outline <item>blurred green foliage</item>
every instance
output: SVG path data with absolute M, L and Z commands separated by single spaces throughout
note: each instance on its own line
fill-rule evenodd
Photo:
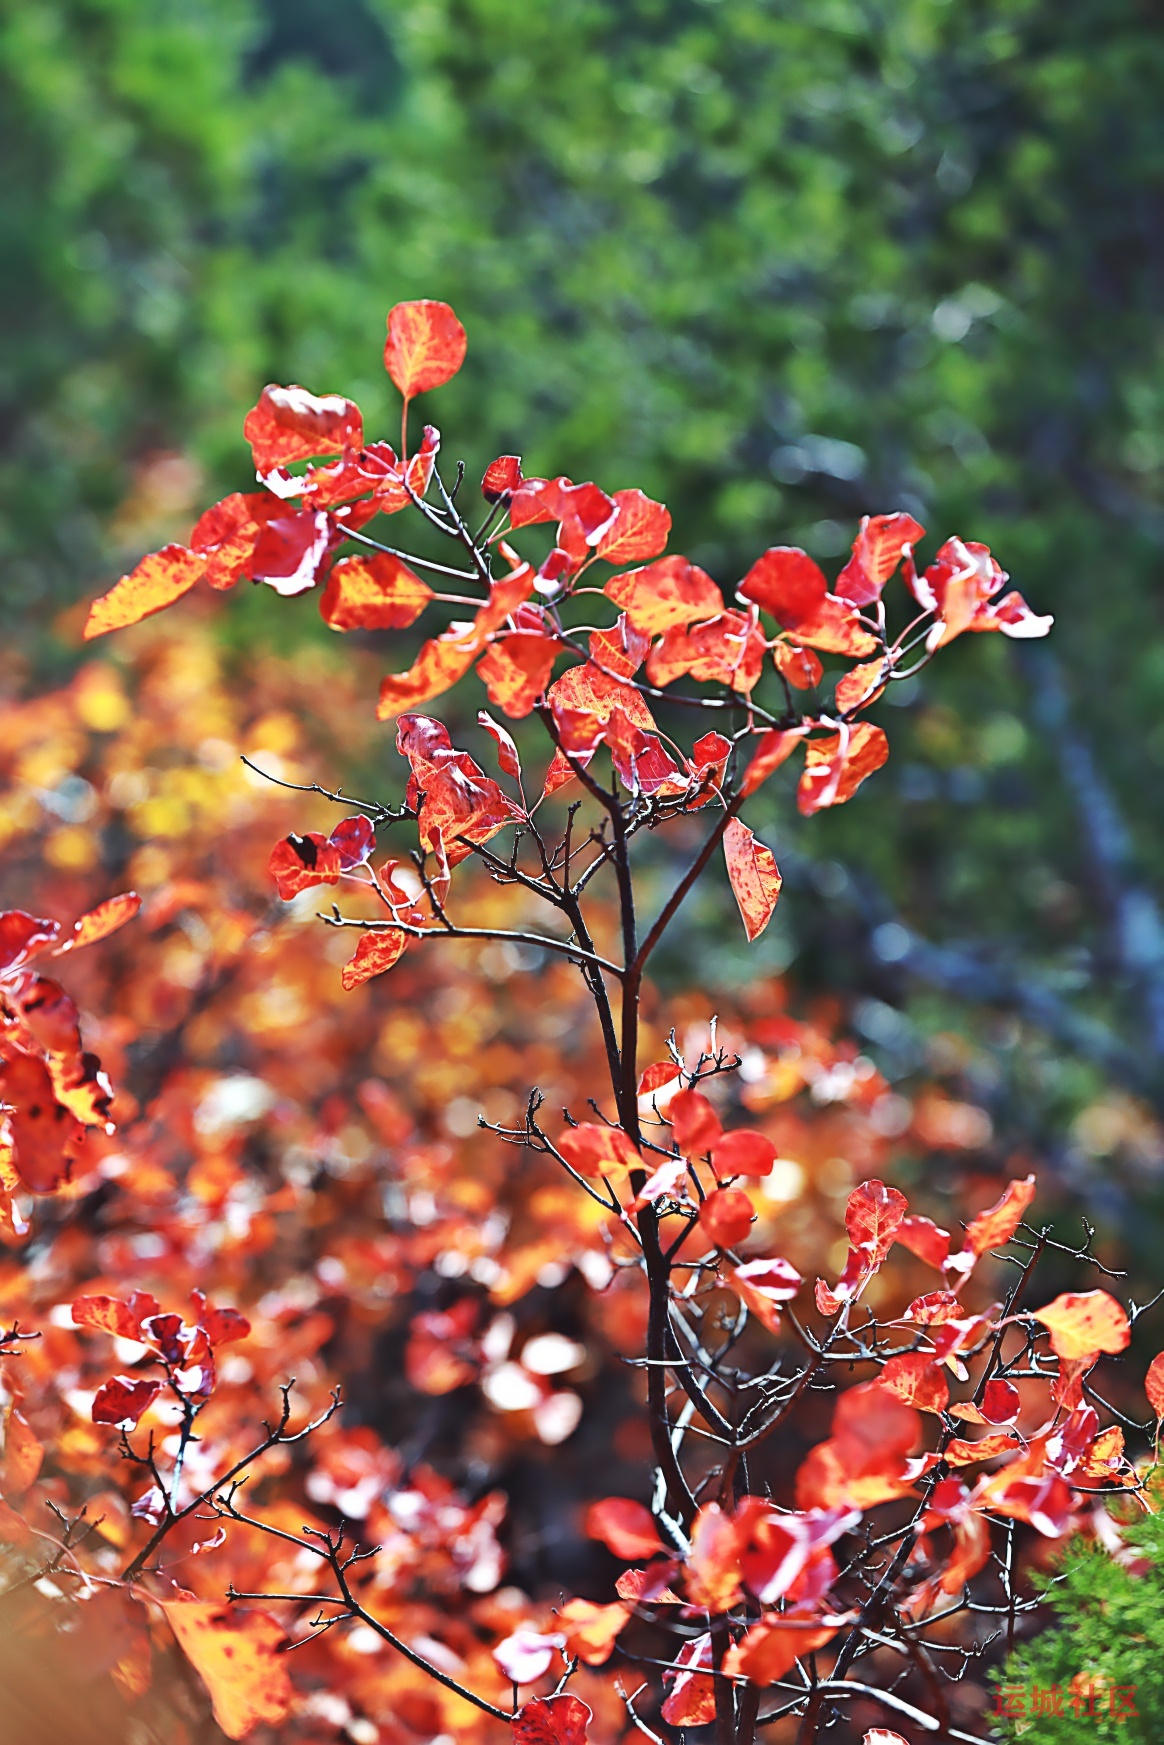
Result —
M 1164 528 L 1164 381 L 1159 362 L 1164 243 L 1164 36 L 1150 0 L 781 0 L 151 0 L 0 0 L 0 398 L 3 609 L 34 629 L 189 521 L 193 504 L 248 481 L 239 423 L 265 379 L 354 395 L 375 431 L 391 405 L 378 347 L 385 310 L 400 297 L 435 295 L 453 303 L 471 334 L 467 369 L 427 407 L 474 474 L 499 450 L 614 488 L 635 482 L 672 505 L 677 545 L 730 585 L 768 543 L 801 543 L 827 564 L 841 557 L 860 512 L 908 507 L 940 538 L 953 531 L 991 543 L 1036 610 L 1056 612 L 1052 662 L 1021 662 L 1001 639 L 967 638 L 882 717 L 892 734 L 892 763 L 849 808 L 815 822 L 802 849 L 786 783 L 755 808 L 799 897 L 785 904 L 765 961 L 800 959 L 809 980 L 859 994 L 858 1017 L 890 1066 L 916 1047 L 896 1012 L 909 970 L 941 989 L 922 1027 L 946 1023 L 952 995 L 1015 1006 L 1053 1039 L 1017 1058 L 1013 1024 L 984 1028 L 1019 1132 L 1031 1108 L 1065 1117 L 1114 1075 L 1151 1092 L 1164 1046 L 1164 936 L 1146 882 L 1164 850 L 1164 655 L 1158 575 Z M 747 973 L 714 925 L 689 944 L 710 978 Z M 955 948 L 927 965 L 906 949 L 917 933 Z

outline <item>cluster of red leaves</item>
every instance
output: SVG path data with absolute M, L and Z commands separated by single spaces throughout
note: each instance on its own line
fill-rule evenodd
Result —
M 267 849 L 305 803 L 250 775 L 237 752 L 303 781 L 314 757 L 362 752 L 351 727 L 362 679 L 312 655 L 257 664 L 240 684 L 206 635 L 145 632 L 131 663 L 93 662 L 65 690 L 4 710 L 8 885 L 64 916 L 131 882 L 144 899 L 133 923 L 95 952 L 64 956 L 86 1036 L 109 1067 L 117 1092 L 100 1125 L 50 1185 L 16 1182 L 7 1259 L 0 1258 L 0 1318 L 38 1335 L 3 1358 L 7 1430 L 1 1535 L 16 1578 L 52 1561 L 63 1515 L 96 1523 L 70 1554 L 97 1588 L 54 1570 L 63 1603 L 36 1624 L 46 1640 L 78 1605 L 86 1630 L 85 1680 L 113 1682 L 141 1719 L 174 1737 L 197 1725 L 185 1684 L 169 1675 L 176 1647 L 196 1668 L 228 1734 L 277 1725 L 279 1740 L 318 1743 L 372 1722 L 389 1745 L 435 1736 L 490 1737 L 497 1724 L 362 1635 L 334 1632 L 286 1658 L 275 1646 L 304 1633 L 301 1607 L 221 1604 L 224 1591 L 315 1591 L 318 1581 L 291 1547 L 200 1510 L 168 1533 L 156 1567 L 117 1583 L 165 1519 L 153 1473 L 119 1454 L 121 1424 L 144 1455 L 152 1435 L 166 1492 L 182 1509 L 262 1442 L 283 1382 L 295 1375 L 292 1429 L 326 1410 L 333 1382 L 364 1396 L 372 1350 L 398 1339 L 404 1362 L 390 1398 L 455 1399 L 476 1459 L 499 1478 L 520 1449 L 554 1471 L 603 1399 L 622 1400 L 609 1432 L 625 1447 L 624 1483 L 639 1484 L 638 1404 L 620 1365 L 639 1350 L 647 1306 L 624 1226 L 571 1187 L 552 1157 L 521 1153 L 472 1127 L 478 1106 L 503 1125 L 519 1122 L 531 1079 L 553 1105 L 582 1104 L 602 1065 L 586 1026 L 586 992 L 567 963 L 480 940 L 351 998 L 311 926 L 272 923 Z M 331 1421 L 299 1448 L 268 1451 L 250 1478 L 257 1514 L 293 1533 L 346 1520 L 379 1555 L 363 1568 L 361 1596 L 405 1641 L 425 1643 L 474 1688 L 503 1702 L 508 1686 L 490 1650 L 520 1630 L 554 1634 L 555 1578 L 529 1599 L 505 1584 L 504 1501 L 495 1482 L 471 1500 L 371 1427 Z M 724 1045 L 750 1058 L 747 1084 L 707 1087 L 729 1131 L 714 1142 L 720 1168 L 751 1164 L 756 1238 L 787 1240 L 801 1270 L 833 1237 L 831 1199 L 808 1183 L 827 1160 L 845 1155 L 858 1175 L 888 1168 L 887 1087 L 827 1022 L 793 1021 L 771 988 L 755 989 L 751 1015 L 720 1025 Z M 590 1671 L 576 1686 L 610 1737 L 622 1733 L 626 1716 L 605 1673 Z M 516 931 L 531 915 L 520 891 L 474 890 L 478 919 Z M 579 1523 L 603 1468 L 583 1455 L 559 1502 Z M 708 1038 L 697 993 L 669 1014 L 693 1059 Z M 677 1088 L 674 1065 L 645 1076 L 644 1107 Z M 193 1404 L 198 1423 L 173 1489 L 184 1412 Z M 49 801 L 76 792 L 83 819 L 64 823 Z M 662 1018 L 646 1023 L 644 1045 L 664 1053 Z M 231 1679 L 245 1642 L 254 1681 Z M 360 835 L 315 831 L 354 851 Z

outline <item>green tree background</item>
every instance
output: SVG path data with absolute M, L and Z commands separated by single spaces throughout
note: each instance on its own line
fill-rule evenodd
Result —
M 377 339 L 392 301 L 427 294 L 450 300 L 470 329 L 469 364 L 431 407 L 472 472 L 502 449 L 612 489 L 635 482 L 672 505 L 678 545 L 730 585 L 766 544 L 791 541 L 838 563 L 860 512 L 908 507 L 940 538 L 953 531 L 990 542 L 1036 609 L 1058 617 L 1047 647 L 968 637 L 887 712 L 893 761 L 859 799 L 801 839 L 787 783 L 756 806 L 790 889 L 759 957 L 746 958 L 715 906 L 693 914 L 682 965 L 714 983 L 793 963 L 803 986 L 839 991 L 885 1070 L 905 1075 L 926 1056 L 991 1107 L 1004 1150 L 1034 1144 L 1102 1221 L 1150 1244 L 1162 1156 L 1133 1099 L 1164 1104 L 1164 928 L 1152 886 L 1164 847 L 1164 653 L 1158 573 L 1164 529 L 1164 378 L 1159 367 L 1164 246 L 1164 32 L 1148 0 L 586 0 L 0 0 L 0 407 L 0 543 L 5 621 L 40 674 L 78 659 L 68 608 L 188 522 L 195 501 L 248 482 L 240 419 L 266 379 L 355 395 L 374 429 L 390 402 Z M 287 634 L 254 596 L 223 616 L 224 635 Z M 306 609 L 295 634 L 326 635 Z

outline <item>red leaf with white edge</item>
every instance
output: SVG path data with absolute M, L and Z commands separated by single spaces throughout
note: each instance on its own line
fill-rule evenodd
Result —
M 878 639 L 862 626 L 857 608 L 831 594 L 827 594 L 816 616 L 788 629 L 791 639 L 815 649 L 860 659 L 874 655 L 878 649 Z
M 574 484 L 564 475 L 552 480 L 540 479 L 525 480 L 515 493 L 510 505 L 510 520 L 512 529 L 555 520 L 559 523 L 558 546 L 564 548 L 568 559 L 579 564 L 598 545 L 617 517 L 618 510 L 614 500 L 592 482 Z
M 624 611 L 619 616 L 614 625 L 605 630 L 596 630 L 590 633 L 588 648 L 591 661 L 605 672 L 621 679 L 631 679 L 638 670 L 650 649 L 650 634 L 633 627 Z
M 512 1719 L 512 1745 L 587 1745 L 587 1727 L 593 1713 L 585 1702 L 571 1694 L 561 1694 L 544 1699 L 537 1699 L 526 1704 Z
M 142 559 L 130 573 L 121 577 L 110 590 L 92 603 L 83 633 L 86 640 L 132 625 L 174 603 L 196 584 L 206 570 L 206 558 L 178 544 L 170 544 Z
M 776 1146 L 763 1134 L 751 1129 L 738 1129 L 724 1135 L 712 1148 L 711 1161 L 717 1177 L 721 1179 L 733 1176 L 763 1177 L 771 1173 L 777 1154 Z
M 859 606 L 875 603 L 904 556 L 924 536 L 925 528 L 904 511 L 889 514 L 863 517 L 858 535 L 852 546 L 852 556 L 838 577 L 833 590 L 837 596 Z
M 568 669 L 554 682 L 547 694 L 547 699 L 556 713 L 561 709 L 592 715 L 602 724 L 606 723 L 615 709 L 621 709 L 630 721 L 645 731 L 657 733 L 657 726 L 643 697 L 635 687 L 605 673 L 591 662 Z
M 723 615 L 725 609 L 722 593 L 706 572 L 678 554 L 672 554 L 646 566 L 611 578 L 604 587 L 605 595 L 625 611 L 631 626 L 652 635 Z
M 384 353 L 385 367 L 394 383 L 406 400 L 445 384 L 458 372 L 466 354 L 467 340 L 464 328 L 449 305 L 428 299 L 396 304 L 387 317 L 387 337 Z
M 643 1504 L 627 1497 L 609 1497 L 590 1505 L 586 1513 L 584 1529 L 587 1537 L 600 1541 L 616 1556 L 629 1560 L 645 1559 L 664 1549 L 652 1516 Z
M 715 1719 L 715 1680 L 700 1668 L 711 1668 L 713 1661 L 711 1636 L 705 1633 L 682 1646 L 670 1669 L 663 1673 L 665 1681 L 673 1680 L 672 1689 L 661 1709 L 662 1718 L 676 1728 L 701 1726 Z
M 485 711 L 481 710 L 478 714 L 478 722 L 496 743 L 498 750 L 498 763 L 502 771 L 521 783 L 521 769 L 520 760 L 516 745 L 510 734 Z
M 190 547 L 205 558 L 205 579 L 209 586 L 221 592 L 231 588 L 250 572 L 257 543 L 268 521 L 286 515 L 288 510 L 278 496 L 267 490 L 248 493 L 232 493 L 203 512 L 190 535 Z
M 883 658 L 856 666 L 842 676 L 836 686 L 834 697 L 835 712 L 846 715 L 869 705 L 877 699 L 884 691 L 890 670 Z
M 508 500 L 522 483 L 520 456 L 512 455 L 502 455 L 489 464 L 481 481 L 481 491 L 486 500 L 492 504 Z
M 1160 1353 L 1152 1360 L 1147 1372 L 1144 1385 L 1146 1396 L 1158 1422 L 1164 1421 L 1164 1353 Z
M 739 1266 L 725 1270 L 724 1278 L 752 1314 L 771 1332 L 775 1333 L 780 1325 L 779 1305 L 795 1297 L 803 1281 L 801 1276 L 788 1260 L 778 1257 L 748 1261 Z
M 949 1253 L 950 1233 L 923 1216 L 908 1216 L 903 1218 L 895 1233 L 895 1240 L 918 1258 L 939 1270 L 944 1268 Z
M 246 439 L 251 444 L 256 472 L 261 476 L 287 464 L 317 456 L 341 454 L 346 449 L 360 449 L 363 444 L 363 425 L 359 407 L 339 394 L 319 397 L 296 385 L 282 386 L 271 384 L 264 388 L 255 407 L 247 414 L 243 428 Z
M 806 750 L 806 765 L 798 787 L 798 810 L 807 817 L 822 809 L 846 802 L 865 779 L 884 764 L 888 757 L 888 741 L 883 729 L 867 722 L 860 722 L 825 737 L 809 741 Z
M 266 1614 L 225 1605 L 189 1600 L 159 1602 L 180 1646 L 209 1693 L 216 1722 L 229 1739 L 240 1740 L 259 1725 L 275 1726 L 286 1718 L 293 1696 L 284 1650 L 286 1639 L 282 1628 Z
M 1130 1324 L 1126 1311 L 1108 1292 L 1097 1290 L 1085 1293 L 1063 1293 L 1033 1316 L 1049 1330 L 1053 1350 L 1060 1359 L 1069 1362 L 1103 1353 L 1116 1354 L 1126 1349 L 1130 1341 Z
M 667 1109 L 667 1117 L 672 1125 L 672 1136 L 680 1152 L 687 1157 L 700 1157 L 709 1152 L 722 1136 L 722 1126 L 711 1104 L 700 1092 L 693 1090 L 681 1090 L 672 1097 Z
M 862 1745 L 908 1745 L 907 1741 L 899 1734 L 887 1729 L 878 1727 L 866 1731 L 863 1737 Z
M 804 739 L 807 728 L 785 730 L 768 729 L 760 738 L 757 748 L 745 770 L 741 784 L 741 791 L 745 797 L 752 793 L 779 767 L 790 757 Z
M 596 555 L 613 564 L 640 562 L 652 558 L 665 549 L 672 523 L 670 513 L 664 505 L 649 498 L 641 491 L 633 488 L 613 493 L 613 500 L 618 510 L 617 517 L 596 548 Z
M 330 628 L 337 631 L 398 629 L 410 626 L 434 597 L 432 589 L 401 560 L 387 553 L 375 553 L 368 556 L 341 559 L 333 568 L 320 600 L 321 615 Z
M 617 1177 L 629 1170 L 642 1167 L 642 1158 L 623 1130 L 592 1123 L 583 1123 L 564 1131 L 557 1141 L 557 1150 L 579 1174 L 591 1178 L 613 1175 Z
M 109 1379 L 96 1391 L 91 1410 L 92 1422 L 99 1424 L 135 1426 L 161 1389 L 161 1382 L 150 1379 L 136 1379 L 121 1376 Z
M 743 598 L 761 607 L 787 628 L 792 629 L 817 617 L 827 593 L 827 582 L 818 565 L 800 548 L 774 547 L 769 549 L 754 563 L 737 590 Z
M 115 933 L 138 913 L 143 900 L 135 892 L 126 892 L 105 901 L 78 919 L 74 924 L 72 933 L 56 949 L 53 955 L 61 955 L 99 941 Z
M 943 1290 L 924 1294 L 910 1302 L 901 1319 L 923 1325 L 935 1325 L 957 1318 L 961 1312 L 962 1306 L 953 1292 Z
M 989 1250 L 1004 1246 L 1013 1236 L 1036 1193 L 1036 1178 L 1032 1174 L 1020 1180 L 1012 1180 L 998 1201 L 987 1210 L 975 1217 L 967 1226 L 964 1248 L 977 1257 Z
M 348 991 L 393 968 L 403 954 L 411 937 L 400 928 L 388 928 L 364 933 L 351 960 L 342 967 L 341 986 Z
M 58 921 L 41 919 L 19 910 L 0 912 L 0 972 L 13 968 L 56 940 L 61 932 Z
M 673 1061 L 665 1061 L 652 1064 L 640 1076 L 636 1093 L 638 1097 L 648 1096 L 675 1080 L 680 1074 L 682 1069 Z
M 731 1249 L 747 1238 L 754 1220 L 754 1209 L 747 1193 L 737 1188 L 719 1188 L 708 1194 L 701 1206 L 698 1220 L 701 1229 L 713 1244 L 724 1249 Z
M 275 845 L 268 860 L 268 872 L 274 880 L 280 898 L 288 902 L 303 890 L 322 884 L 333 884 L 339 881 L 341 870 L 340 851 L 320 832 L 309 832 L 302 836 L 292 834 Z
M 884 1261 L 904 1219 L 908 1203 L 901 1191 L 872 1179 L 859 1185 L 850 1195 L 846 1204 L 845 1223 L 850 1244 L 861 1251 L 865 1264 L 875 1269 Z
M 329 554 L 342 535 L 334 529 L 327 513 L 321 510 L 304 509 L 267 521 L 256 543 L 250 566 L 252 578 L 267 585 L 284 597 L 292 597 L 315 587 Z
M 723 845 L 729 878 L 749 941 L 754 941 L 766 928 L 775 909 L 783 881 L 771 852 L 738 818 L 732 818 L 724 832 Z

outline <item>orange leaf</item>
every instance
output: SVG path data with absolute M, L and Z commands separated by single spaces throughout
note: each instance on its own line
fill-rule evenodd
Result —
M 72 934 L 54 951 L 53 955 L 62 955 L 105 938 L 117 931 L 140 911 L 142 900 L 136 893 L 127 892 L 107 900 L 75 921 Z
M 730 1647 L 724 1662 L 724 1671 L 745 1678 L 758 1685 L 769 1685 L 784 1677 L 802 1656 L 827 1644 L 836 1634 L 844 1620 L 829 1623 L 818 1619 L 793 1619 L 786 1614 L 772 1622 L 753 1625 L 741 1640 Z
M 823 676 L 823 667 L 817 655 L 809 649 L 779 639 L 773 649 L 773 658 L 777 669 L 792 687 L 803 690 L 810 689 L 819 684 Z M 838 700 L 838 707 L 844 706 Z
M 892 1357 L 884 1366 L 878 1378 L 878 1384 L 908 1405 L 923 1411 L 939 1413 L 949 1404 L 949 1387 L 941 1369 L 926 1352 L 911 1352 Z
M 671 515 L 664 505 L 651 499 L 638 489 L 628 489 L 613 493 L 613 500 L 619 509 L 617 517 L 596 548 L 596 555 L 611 563 L 640 562 L 664 551 L 671 528 Z
M 1050 1332 L 1052 1348 L 1060 1359 L 1068 1362 L 1104 1353 L 1115 1354 L 1126 1349 L 1130 1341 L 1130 1324 L 1124 1308 L 1108 1292 L 1097 1290 L 1085 1293 L 1064 1293 L 1034 1315 Z
M 698 1220 L 702 1230 L 716 1246 L 726 1249 L 734 1248 L 748 1236 L 754 1217 L 754 1210 L 750 1198 L 743 1190 L 736 1188 L 719 1188 L 708 1194 L 701 1207 Z
M 1147 1372 L 1144 1385 L 1146 1395 L 1158 1422 L 1164 1421 L 1164 1353 L 1160 1353 L 1152 1360 Z
M 342 969 L 341 980 L 344 989 L 348 991 L 395 966 L 406 948 L 410 936 L 396 927 L 382 930 L 366 932 L 360 940 L 353 957 Z
M 605 1606 L 580 1599 L 574 1599 L 558 1609 L 558 1619 L 566 1638 L 567 1655 L 575 1655 L 587 1665 L 594 1666 L 602 1665 L 609 1659 L 616 1639 L 630 1617 L 629 1607 L 619 1601 Z
M 421 647 L 411 667 L 405 672 L 387 675 L 382 679 L 376 714 L 379 720 L 390 719 L 444 693 L 468 672 L 480 650 L 481 640 L 471 633 L 460 635 L 447 633 L 439 638 L 427 640 Z
M 396 304 L 387 317 L 388 334 L 384 354 L 385 367 L 397 388 L 406 399 L 443 385 L 459 371 L 465 356 L 467 345 L 465 330 L 449 305 L 428 299 Z
M 703 570 L 678 554 L 672 554 L 644 567 L 611 578 L 604 587 L 605 595 L 624 610 L 634 629 L 653 635 L 700 621 L 716 618 L 724 613 L 724 601 L 719 588 Z M 618 525 L 616 521 L 610 537 L 617 537 Z
M 587 1537 L 601 1541 L 616 1556 L 630 1560 L 650 1557 L 664 1549 L 651 1514 L 641 1503 L 626 1497 L 609 1497 L 589 1505 L 585 1519 L 585 1532 Z
M 286 1637 L 277 1623 L 265 1614 L 204 1602 L 184 1600 L 160 1602 L 180 1647 L 200 1677 L 211 1698 L 215 1720 L 230 1740 L 240 1740 L 258 1725 L 277 1725 L 285 1719 L 291 1704 L 292 1691 L 285 1658 L 280 1653 Z
M 206 558 L 178 544 L 170 544 L 142 559 L 132 572 L 124 576 L 105 594 L 92 603 L 83 634 L 86 640 L 129 626 L 171 605 L 194 586 L 206 569 Z
M 594 1123 L 583 1123 L 562 1133 L 557 1142 L 557 1150 L 579 1174 L 592 1178 L 608 1175 L 618 1175 L 630 1169 L 642 1167 L 642 1157 L 622 1129 L 610 1128 Z
M 888 674 L 885 659 L 879 659 L 855 666 L 840 678 L 836 686 L 834 700 L 836 712 L 846 714 L 870 704 L 882 694 Z
M 686 1585 L 688 1596 L 692 1603 L 714 1613 L 728 1611 L 741 1595 L 742 1587 L 739 1566 L 740 1542 L 735 1523 L 714 1501 L 700 1508 L 691 1531 L 691 1550 L 686 1561 Z
M 1034 1196 L 1036 1189 L 1035 1178 L 1032 1174 L 1021 1180 L 1012 1180 L 998 1201 L 991 1207 L 971 1220 L 966 1230 L 964 1248 L 977 1257 L 988 1250 L 1004 1246 L 1013 1236 Z
M 26 1420 L 13 1403 L 6 1416 L 3 1461 L 3 1491 L 8 1498 L 18 1497 L 34 1483 L 40 1471 L 44 1456 L 44 1449 Z
M 678 625 L 668 629 L 652 649 L 647 662 L 647 678 L 651 684 L 663 689 L 677 678 L 688 675 L 700 683 L 724 683 L 740 693 L 751 692 L 762 674 L 765 642 L 755 618 L 728 608 L 710 621 L 697 625 Z
M 943 1457 L 949 1465 L 956 1467 L 971 1464 L 1013 1451 L 1021 1443 L 1017 1432 L 1008 1430 L 991 1432 L 976 1441 L 960 1438 L 952 1439 L 945 1449 Z
M 376 630 L 405 628 L 412 624 L 434 596 L 432 589 L 401 560 L 387 553 L 375 553 L 368 556 L 341 559 L 334 567 L 320 600 L 321 617 L 335 631 L 359 629 Z
M 809 741 L 806 752 L 806 765 L 798 787 L 798 810 L 805 816 L 848 800 L 867 777 L 884 764 L 888 756 L 888 741 L 882 729 L 868 722 L 861 722 L 821 739 Z
M 523 631 L 508 635 L 493 643 L 478 663 L 477 674 L 485 684 L 490 701 L 512 719 L 521 719 L 529 714 L 549 684 L 555 660 L 562 647 L 557 638 L 535 632 Z
M 771 852 L 738 818 L 732 818 L 724 833 L 723 844 L 729 879 L 750 942 L 764 931 L 774 911 L 783 881 Z
M 587 1726 L 593 1714 L 589 1706 L 578 1697 L 563 1693 L 543 1699 L 536 1699 L 525 1704 L 512 1719 L 512 1745 L 587 1745 Z

